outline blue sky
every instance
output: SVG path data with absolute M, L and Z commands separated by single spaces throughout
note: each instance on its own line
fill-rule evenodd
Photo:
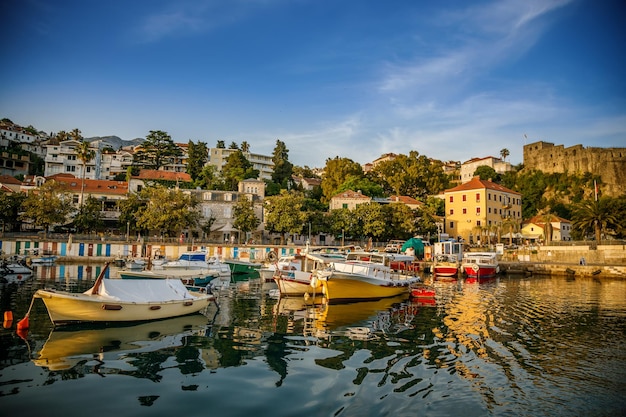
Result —
M 3 18 L 0 35 L 4 60 L 0 72 L 0 116 L 50 132 L 79 128 L 85 137 L 115 135 L 127 140 L 148 135 L 150 130 L 164 130 L 177 142 L 202 141 L 213 147 L 218 140 L 250 143 L 252 152 L 271 154 L 278 138 L 288 145 L 290 162 L 300 166 L 323 167 L 327 158 L 346 157 L 363 164 L 389 152 L 408 154 L 412 150 L 435 159 L 465 161 L 473 157 L 498 156 L 503 147 L 510 151 L 509 161 L 516 164 L 523 161 L 523 144 L 541 140 L 568 146 L 626 147 L 626 16 L 622 0 L 493 0 L 483 1 L 423 0 L 139 0 L 135 1 L 55 0 L 7 0 L 0 7 Z

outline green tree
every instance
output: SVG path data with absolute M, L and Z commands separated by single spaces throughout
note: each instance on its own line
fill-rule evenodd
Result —
M 398 154 L 394 159 L 384 161 L 376 165 L 371 172 L 372 177 L 383 186 L 386 194 L 394 194 L 400 196 L 409 196 L 417 199 L 424 200 L 429 195 L 437 194 L 447 187 L 449 180 L 443 171 L 443 164 L 439 161 L 434 161 L 423 155 L 419 155 L 418 151 L 411 151 L 408 155 Z
M 244 153 L 249 153 L 250 151 L 250 145 L 247 141 L 243 141 L 241 144 L 241 151 Z
M 218 140 L 216 144 L 216 148 L 221 149 L 225 149 L 225 141 L 223 140 Z
M 273 182 L 280 185 L 280 188 L 289 189 L 292 181 L 293 169 L 293 164 L 289 163 L 288 156 L 289 152 L 284 142 L 277 140 L 276 145 L 273 151 L 272 161 L 274 166 L 271 177 Z
M 347 190 L 360 191 L 364 195 L 371 197 L 384 197 L 384 191 L 383 187 L 379 184 L 373 181 L 368 178 L 364 177 L 349 176 L 344 183 L 340 185 L 336 192 L 336 193 L 340 193 Z
M 600 242 L 603 235 L 611 229 L 619 227 L 619 221 L 612 210 L 611 199 L 608 197 L 603 197 L 598 200 L 586 200 L 575 205 L 573 209 L 572 228 L 584 238 L 588 233 L 593 232 L 596 242 Z
M 285 234 L 294 234 L 302 232 L 304 225 L 307 221 L 307 214 L 303 209 L 305 199 L 302 193 L 292 191 L 282 190 L 280 195 L 270 197 L 265 199 L 264 207 L 266 215 L 265 220 L 266 230 L 272 233 L 277 233 L 281 234 L 281 244 L 285 243 Z
M 229 155 L 226 160 L 226 164 L 222 168 L 222 174 L 226 186 L 228 190 L 236 191 L 238 188 L 238 183 L 243 180 L 251 178 L 258 178 L 259 174 L 259 170 L 254 169 L 253 164 L 248 161 L 241 150 L 237 150 Z
M 66 224 L 68 220 L 68 216 L 75 210 L 72 201 L 71 195 L 64 186 L 51 179 L 37 189 L 30 191 L 27 197 L 22 204 L 22 210 L 20 217 L 22 220 L 29 221 L 36 226 L 43 227 L 45 234 L 51 225 L 56 224 Z
M 499 183 L 500 179 L 500 175 L 496 173 L 495 169 L 486 165 L 482 165 L 477 167 L 474 173 L 474 176 L 478 176 L 482 180 L 489 180 L 493 182 Z
M 199 173 L 197 178 L 194 182 L 194 187 L 199 187 L 200 189 L 211 190 L 225 190 L 224 183 L 216 167 L 212 165 L 205 165 Z
M 75 215 L 73 221 L 78 231 L 83 232 L 87 232 L 96 231 L 102 228 L 104 224 L 102 217 L 101 210 L 102 210 L 100 201 L 91 196 L 86 199 L 85 204 L 82 204 L 78 211 Z
M 233 226 L 246 236 L 250 232 L 256 230 L 260 223 L 260 219 L 255 215 L 253 202 L 247 198 L 243 197 L 233 206 L 233 215 L 234 219 Z M 239 242 L 241 242 L 241 233 L 239 236 Z
M 0 221 L 3 226 L 2 231 L 12 231 L 19 230 L 19 214 L 27 195 L 23 193 L 10 193 L 0 192 Z
M 365 204 L 359 204 L 354 210 L 353 215 L 358 219 L 360 227 L 361 237 L 370 237 L 377 239 L 385 234 L 388 224 L 385 214 L 381 205 L 377 203 L 369 203 Z
M 82 140 L 82 136 L 80 141 L 76 148 L 77 157 L 82 163 L 81 188 L 81 192 L 80 205 L 82 208 L 84 197 L 84 184 L 86 172 L 86 164 L 95 157 L 96 153 L 90 146 L 89 142 Z
M 417 214 L 406 205 L 402 203 L 392 203 L 383 206 L 386 221 L 387 221 L 385 232 L 387 233 L 381 236 L 387 240 L 392 239 L 407 239 L 413 236 L 417 230 L 416 228 Z
M 504 161 L 510 154 L 509 150 L 506 148 L 504 148 L 500 150 L 500 154 L 503 160 Z
M 338 190 L 343 183 L 352 177 L 363 178 L 364 174 L 361 165 L 347 158 L 342 158 L 336 157 L 333 159 L 327 159 L 321 186 L 323 194 L 322 202 L 329 202 L 332 197 L 338 193 Z
M 203 142 L 194 143 L 190 140 L 188 144 L 187 173 L 189 174 L 194 181 L 198 179 L 203 169 L 208 161 L 208 151 L 207 144 Z
M 344 208 L 332 210 L 330 213 L 330 232 L 337 238 L 344 240 L 346 235 L 350 238 L 357 238 L 363 235 L 360 223 L 358 219 L 350 209 Z
M 157 131 L 151 130 L 139 149 L 134 153 L 134 161 L 138 164 L 150 169 L 159 170 L 171 157 L 178 157 L 182 155 L 181 149 L 175 144 L 170 136 L 165 132 L 159 130 Z
M 178 235 L 185 229 L 195 229 L 199 224 L 201 213 L 197 210 L 198 204 L 197 199 L 192 195 L 184 192 L 178 189 L 169 189 L 159 185 L 152 187 L 147 187 L 141 190 L 139 194 L 139 198 L 147 203 L 140 206 L 136 215 L 137 225 L 140 229 L 148 231 L 159 231 L 159 232 Z

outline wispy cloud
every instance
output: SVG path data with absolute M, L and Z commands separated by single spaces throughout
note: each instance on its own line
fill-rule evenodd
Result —
M 418 89 L 423 93 L 423 87 L 441 86 L 459 80 L 466 82 L 492 67 L 498 65 L 516 55 L 529 49 L 538 39 L 544 27 L 539 22 L 541 17 L 571 2 L 572 0 L 547 1 L 543 0 L 526 1 L 507 0 L 493 2 L 460 10 L 446 11 L 434 18 L 439 30 L 444 30 L 448 35 L 439 39 L 430 39 L 435 52 L 431 55 L 425 56 L 416 52 L 416 57 L 407 64 L 401 63 L 387 63 L 384 77 L 379 84 L 379 89 L 382 93 L 391 94 L 398 92 L 407 93 L 407 88 Z
M 161 9 L 140 18 L 137 30 L 140 40 L 144 42 L 154 42 L 169 37 L 181 37 L 205 33 L 220 27 L 232 24 L 246 18 L 261 8 L 271 7 L 284 2 L 284 0 L 230 0 L 225 2 L 209 0 L 187 0 L 181 1 L 173 0 Z

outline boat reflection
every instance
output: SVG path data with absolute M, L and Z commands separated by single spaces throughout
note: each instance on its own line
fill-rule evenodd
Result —
M 65 327 L 52 330 L 36 358 L 31 361 L 36 365 L 47 368 L 52 371 L 58 371 L 70 369 L 82 362 L 96 360 L 101 365 L 108 360 L 116 360 L 130 352 L 152 352 L 160 349 L 180 347 L 184 345 L 184 337 L 194 335 L 205 336 L 209 323 L 209 319 L 200 313 L 192 315 L 134 325 L 119 325 L 106 327 L 94 325 L 89 326 L 85 325 Z
M 401 321 L 405 323 L 408 318 L 403 316 L 411 309 L 407 294 L 399 296 L 372 301 L 338 304 L 325 303 L 307 310 L 312 316 L 310 334 L 320 339 L 328 339 L 335 335 L 343 335 L 353 339 L 369 339 L 377 331 L 385 332 L 391 330 L 394 325 Z

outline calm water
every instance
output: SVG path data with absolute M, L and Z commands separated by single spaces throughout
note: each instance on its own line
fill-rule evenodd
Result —
M 31 327 L 24 340 L 17 335 L 14 328 L 0 331 L 0 409 L 5 416 L 26 415 L 43 411 L 48 416 L 248 416 L 253 415 L 292 416 L 487 416 L 617 416 L 626 414 L 626 280 L 546 278 L 508 276 L 484 282 L 436 281 L 437 298 L 416 303 L 406 299 L 328 306 L 309 300 L 271 298 L 258 280 L 234 284 L 219 292 L 219 308 L 212 306 L 202 315 L 114 328 L 83 327 L 53 331 L 41 299 L 35 302 L 30 319 Z M 2 306 L 12 305 L 16 322 L 24 316 L 35 289 L 50 285 L 75 291 L 87 289 L 99 271 L 99 267 L 66 266 L 62 271 L 58 267 L 39 269 L 35 278 L 19 285 L 2 285 Z

